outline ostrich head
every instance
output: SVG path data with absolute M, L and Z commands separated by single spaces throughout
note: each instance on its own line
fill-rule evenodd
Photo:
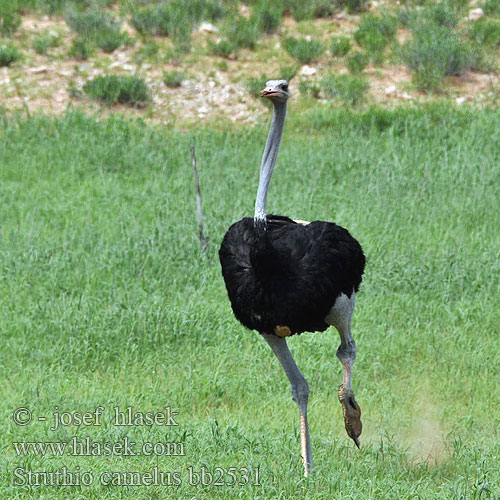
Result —
M 288 80 L 271 80 L 266 83 L 266 88 L 261 91 L 261 97 L 265 97 L 270 99 L 274 103 L 282 103 L 286 102 L 291 95 L 288 89 Z

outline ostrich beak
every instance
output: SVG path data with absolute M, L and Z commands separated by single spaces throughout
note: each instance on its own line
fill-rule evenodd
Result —
M 270 97 L 277 96 L 281 95 L 282 92 L 278 90 L 269 87 L 262 90 L 260 96 L 263 97 Z

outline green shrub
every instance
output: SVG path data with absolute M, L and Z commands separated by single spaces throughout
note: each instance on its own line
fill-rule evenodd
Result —
M 108 11 L 92 9 L 84 12 L 80 12 L 75 10 L 70 10 L 65 14 L 65 19 L 70 28 L 82 37 L 90 40 L 96 44 L 99 48 L 106 52 L 112 52 L 122 45 L 131 43 L 131 40 L 126 32 L 120 31 L 121 25 L 121 21 Z
M 457 25 L 459 18 L 459 9 L 456 4 L 456 2 L 452 3 L 448 0 L 444 0 L 436 4 L 431 5 L 422 17 L 427 17 L 428 20 L 436 24 L 449 28 L 453 28 Z
M 369 0 L 339 0 L 338 4 L 341 8 L 345 8 L 350 12 L 352 13 L 364 11 Z
M 232 54 L 237 51 L 235 44 L 227 39 L 221 39 L 216 42 L 209 40 L 208 43 L 209 52 L 214 55 L 228 58 Z
M 304 96 L 310 96 L 315 98 L 319 98 L 321 89 L 319 85 L 315 82 L 313 82 L 305 78 L 301 78 L 298 86 L 300 94 Z
M 143 34 L 147 34 L 161 36 L 168 36 L 170 20 L 170 10 L 167 3 L 162 3 L 155 5 L 147 6 L 141 9 L 133 10 L 131 19 L 131 23 L 137 31 Z
M 225 39 L 229 40 L 233 44 L 236 49 L 246 48 L 253 49 L 260 35 L 259 27 L 256 24 L 254 19 L 248 19 L 240 15 L 235 16 L 229 16 L 225 21 L 221 29 L 221 33 Z
M 262 91 L 265 87 L 266 83 L 269 79 L 267 76 L 263 75 L 260 77 L 252 77 L 248 78 L 245 82 L 245 86 L 250 95 L 254 97 L 259 97 Z
M 254 7 L 254 11 L 252 17 L 253 22 L 257 25 L 259 30 L 268 34 L 272 33 L 280 26 L 283 12 L 283 8 L 277 3 L 270 3 L 265 0 L 262 0 Z
M 33 43 L 33 47 L 36 52 L 40 54 L 46 54 L 52 48 L 57 47 L 61 45 L 61 37 L 58 33 L 51 31 L 45 31 L 38 34 L 34 37 Z
M 139 49 L 134 55 L 134 59 L 138 64 L 142 64 L 146 60 L 152 60 L 157 61 L 160 50 L 158 43 L 154 39 L 146 41 L 143 46 L 139 48 Z
M 85 93 L 92 99 L 102 101 L 108 104 L 122 103 L 123 104 L 140 105 L 150 100 L 150 94 L 147 86 L 143 79 L 136 76 L 109 75 L 105 76 L 99 76 L 87 82 L 84 86 Z
M 357 75 L 361 74 L 367 65 L 368 63 L 368 56 L 364 53 L 356 51 L 347 59 L 346 64 L 348 69 L 352 74 Z
M 94 47 L 88 39 L 84 38 L 78 38 L 73 40 L 72 44 L 68 52 L 69 56 L 81 60 L 87 60 L 92 55 L 94 51 Z
M 182 83 L 186 77 L 185 73 L 173 70 L 175 71 L 167 71 L 163 72 L 163 81 L 167 87 L 171 88 L 175 88 L 180 87 Z
M 487 15 L 496 15 L 500 14 L 500 2 L 497 0 L 485 0 L 485 1 L 482 7 L 484 11 Z
M 412 77 L 415 84 L 420 90 L 430 90 L 439 88 L 443 79 L 447 75 L 458 75 L 470 69 L 476 62 L 477 56 L 468 43 L 460 39 L 459 35 L 442 26 L 426 23 L 414 27 L 412 39 L 408 40 L 402 48 L 402 57 L 405 64 L 413 73 Z
M 401 7 L 397 12 L 397 16 L 399 21 L 401 25 L 405 26 L 409 26 L 413 24 L 416 20 L 418 17 L 418 11 L 414 9 L 412 9 L 405 7 Z
M 324 51 L 324 47 L 320 40 L 313 39 L 299 38 L 287 37 L 284 42 L 284 48 L 289 54 L 301 64 L 305 64 L 310 63 L 318 59 Z
M 338 37 L 334 37 L 331 42 L 330 49 L 332 56 L 337 58 L 346 56 L 349 52 L 351 48 L 350 38 L 343 36 Z
M 294 64 L 292 65 L 281 65 L 280 68 L 279 72 L 278 79 L 284 79 L 289 81 L 293 79 L 297 74 L 300 68 L 301 67 L 295 64 Z
M 110 53 L 118 48 L 123 45 L 128 45 L 133 43 L 133 39 L 130 38 L 126 32 L 121 32 L 117 30 L 107 29 L 103 29 L 97 33 L 95 38 L 95 42 L 98 47 L 105 52 Z
M 383 60 L 385 48 L 395 36 L 397 30 L 398 22 L 396 18 L 389 16 L 364 15 L 354 35 L 355 39 L 359 45 L 366 49 L 373 61 L 380 64 Z
M 468 31 L 468 36 L 473 42 L 479 46 L 494 47 L 500 44 L 500 21 L 491 19 L 481 19 L 470 23 Z
M 286 0 L 283 4 L 284 8 L 290 11 L 290 13 L 296 21 L 300 21 L 322 17 L 327 17 L 333 14 L 338 9 L 337 0 L 310 0 L 306 1 L 302 0 Z
M 9 44 L 5 46 L 0 46 L 0 67 L 8 66 L 20 59 L 20 54 L 16 46 L 12 45 L 13 44 Z
M 21 24 L 21 18 L 17 11 L 18 6 L 16 0 L 0 0 L 0 34 L 8 36 L 13 34 Z
M 114 15 L 107 11 L 94 9 L 83 12 L 71 9 L 65 13 L 65 20 L 69 27 L 80 36 L 95 39 L 100 32 L 108 30 L 119 31 L 121 26 L 121 23 Z
M 344 103 L 355 106 L 363 101 L 369 88 L 368 80 L 347 74 L 337 75 L 331 74 L 320 80 L 320 87 L 327 98 L 332 98 L 337 99 Z

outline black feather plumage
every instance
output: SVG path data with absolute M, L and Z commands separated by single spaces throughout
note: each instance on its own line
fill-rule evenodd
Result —
M 306 225 L 299 224 L 284 216 L 268 215 L 266 227 L 256 229 L 253 218 L 244 218 L 231 226 L 224 237 L 219 253 L 223 276 L 235 316 L 247 328 L 267 333 L 274 333 L 276 326 L 287 326 L 293 334 L 309 331 L 324 331 L 328 326 L 325 319 L 339 294 L 344 293 L 349 296 L 359 288 L 365 264 L 365 258 L 360 245 L 347 230 L 331 222 L 314 221 Z

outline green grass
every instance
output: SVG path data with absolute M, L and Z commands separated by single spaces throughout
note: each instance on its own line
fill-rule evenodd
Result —
M 349 229 L 364 247 L 369 262 L 358 298 L 352 332 L 359 348 L 352 381 L 363 412 L 362 450 L 357 450 L 345 434 L 336 390 L 341 381 L 341 365 L 334 356 L 339 340 L 335 331 L 293 337 L 289 344 L 310 385 L 310 422 L 317 469 L 314 477 L 304 480 L 299 454 L 297 411 L 282 370 L 258 334 L 244 330 L 232 316 L 217 261 L 217 248 L 229 224 L 252 212 L 267 123 L 239 130 L 150 128 L 142 123 L 87 117 L 72 112 L 61 118 L 0 118 L 0 302 L 2 447 L 0 497 L 11 500 L 134 499 L 374 499 L 422 498 L 427 500 L 494 499 L 499 491 L 498 337 L 500 303 L 498 179 L 500 115 L 497 110 L 442 107 L 354 112 L 328 109 L 294 113 L 293 101 L 269 197 L 269 210 L 299 218 L 333 220 Z M 126 436 L 137 442 L 184 441 L 186 457 L 16 457 L 12 441 L 64 441 L 75 435 L 116 442 Z M 13 469 L 56 470 L 64 465 L 70 470 L 90 471 L 97 477 L 104 471 L 151 470 L 182 471 L 183 484 L 177 487 L 30 487 L 13 485 Z M 146 412 L 169 405 L 179 412 L 179 427 L 65 427 L 53 432 L 38 416 L 50 417 L 55 406 L 68 411 L 92 411 L 102 404 L 107 420 L 114 405 Z M 260 467 L 261 486 L 229 487 L 197 487 L 187 484 L 187 467 Z M 201 255 L 197 235 L 196 207 L 189 152 L 191 144 L 196 146 L 210 247 L 207 260 Z M 22 405 L 33 409 L 35 421 L 24 428 L 13 424 L 12 411 Z

